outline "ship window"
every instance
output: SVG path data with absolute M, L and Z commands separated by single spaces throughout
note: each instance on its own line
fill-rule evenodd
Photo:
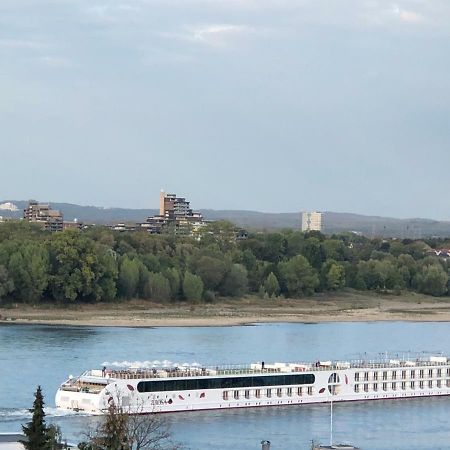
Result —
M 411 389 L 415 389 L 415 383 L 413 380 L 410 385 Z
M 387 383 L 383 383 L 382 386 L 383 391 L 387 391 L 388 389 Z
M 328 383 L 339 383 L 340 380 L 338 375 L 337 373 L 333 373 L 329 376 Z
M 402 390 L 406 390 L 406 382 L 402 382 L 401 385 Z
M 406 372 L 407 374 L 406 370 L 403 370 L 402 373 L 402 379 L 406 379 Z
M 441 380 L 438 380 L 436 384 L 437 388 L 441 388 L 442 384 Z
M 429 369 L 428 374 L 429 377 L 431 378 L 433 375 L 433 369 Z
M 419 387 L 420 389 L 424 389 L 424 381 L 420 381 L 419 383 Z
M 386 370 L 385 372 L 384 370 L 383 375 L 383 380 L 387 380 L 388 375 Z
M 266 394 L 267 398 L 271 398 L 272 394 L 272 390 L 271 389 L 267 389 L 266 392 Z
M 375 392 L 378 391 L 378 384 L 376 383 L 373 384 L 373 389 Z
M 273 386 L 314 384 L 315 380 L 315 374 L 296 374 L 294 375 L 279 375 L 257 376 L 228 377 L 218 378 L 210 378 L 174 380 L 162 380 L 142 381 L 138 383 L 137 388 L 139 393 L 148 392 L 181 391 L 186 390 L 229 389 L 257 387 Z
M 446 373 L 447 377 L 450 377 L 450 368 L 447 368 Z
M 370 373 L 366 372 L 364 374 L 364 379 L 366 382 L 369 378 L 369 374 Z
M 234 399 L 239 399 L 239 391 L 237 390 L 235 390 L 233 394 L 234 394 Z
M 248 399 L 250 398 L 250 392 L 249 390 L 245 390 L 245 398 Z
M 256 389 L 255 392 L 255 396 L 256 398 L 260 398 L 261 397 L 261 393 L 260 389 Z
M 392 371 L 392 380 L 398 379 L 397 378 L 397 373 L 396 371 Z
M 358 384 L 357 383 L 354 387 L 354 391 L 357 393 L 358 393 L 360 389 L 360 385 Z
M 223 391 L 223 400 L 228 400 L 228 391 Z
M 297 394 L 298 396 L 302 396 L 303 394 L 303 389 L 302 387 L 298 387 L 297 390 Z
M 287 394 L 290 398 L 292 395 L 292 388 L 287 388 Z
M 277 395 L 278 397 L 282 397 L 282 390 L 283 389 L 279 388 L 277 390 Z
M 415 370 L 411 370 L 410 375 L 410 376 L 413 380 L 415 377 Z
M 397 388 L 397 385 L 394 381 L 391 385 L 391 389 L 394 390 L 398 389 Z
M 437 369 L 437 377 L 442 377 L 442 369 Z
M 378 380 L 378 372 L 374 372 L 373 374 L 373 378 L 374 380 Z
M 433 382 L 431 379 L 428 383 L 428 387 L 431 388 L 433 387 Z
M 369 390 L 369 385 L 368 384 L 364 384 L 364 392 L 368 392 Z
M 359 376 L 359 372 L 356 372 L 355 375 L 355 381 L 359 381 L 360 377 Z
M 313 387 L 308 387 L 307 390 L 308 395 L 313 395 L 314 389 L 313 391 Z
M 419 376 L 420 378 L 424 378 L 424 370 L 423 369 L 419 371 Z
M 450 387 L 450 380 L 449 378 L 446 382 L 446 386 L 449 387 Z

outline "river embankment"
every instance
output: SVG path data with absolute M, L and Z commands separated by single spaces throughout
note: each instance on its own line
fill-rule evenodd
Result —
M 113 303 L 65 305 L 46 304 L 35 306 L 18 303 L 0 307 L 0 324 L 43 324 L 93 326 L 129 326 L 133 327 L 192 326 L 231 326 L 258 323 L 288 322 L 296 323 L 341 322 L 351 321 L 358 322 L 391 321 L 450 321 L 450 298 L 438 298 L 412 293 L 397 295 L 352 292 L 298 299 L 268 299 L 250 298 L 219 301 L 215 303 L 194 305 L 183 303 L 162 304 L 141 300 Z

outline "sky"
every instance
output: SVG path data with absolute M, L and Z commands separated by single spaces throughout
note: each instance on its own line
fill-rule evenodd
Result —
M 142 208 L 158 208 L 160 188 L 188 198 L 194 208 L 241 209 L 277 212 L 312 210 L 348 212 L 397 217 L 425 217 L 450 220 L 450 57 L 450 0 L 0 0 L 0 199 L 32 199 L 88 205 Z

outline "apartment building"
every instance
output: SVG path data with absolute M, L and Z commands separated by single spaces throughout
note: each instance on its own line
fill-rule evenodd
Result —
M 63 216 L 61 212 L 57 210 L 53 210 L 48 203 L 40 203 L 34 200 L 30 200 L 27 207 L 24 210 L 23 217 L 26 221 L 39 224 L 46 230 L 53 232 L 59 231 L 63 231 L 64 225 Z
M 183 197 L 179 197 L 175 194 L 170 194 L 160 191 L 160 200 L 159 215 L 148 217 L 144 223 L 140 224 L 141 228 L 145 229 L 152 233 L 170 232 L 174 232 L 178 234 L 191 234 L 199 231 L 206 223 L 203 218 L 202 214 L 198 212 L 194 212 L 190 206 L 190 202 Z
M 323 231 L 323 225 L 322 221 L 323 213 L 319 212 L 302 212 L 302 232 L 311 231 Z

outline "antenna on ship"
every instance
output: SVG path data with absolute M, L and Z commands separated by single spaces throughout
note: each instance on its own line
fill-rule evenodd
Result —
M 333 397 L 331 397 L 330 402 L 330 447 L 334 446 L 333 445 Z

